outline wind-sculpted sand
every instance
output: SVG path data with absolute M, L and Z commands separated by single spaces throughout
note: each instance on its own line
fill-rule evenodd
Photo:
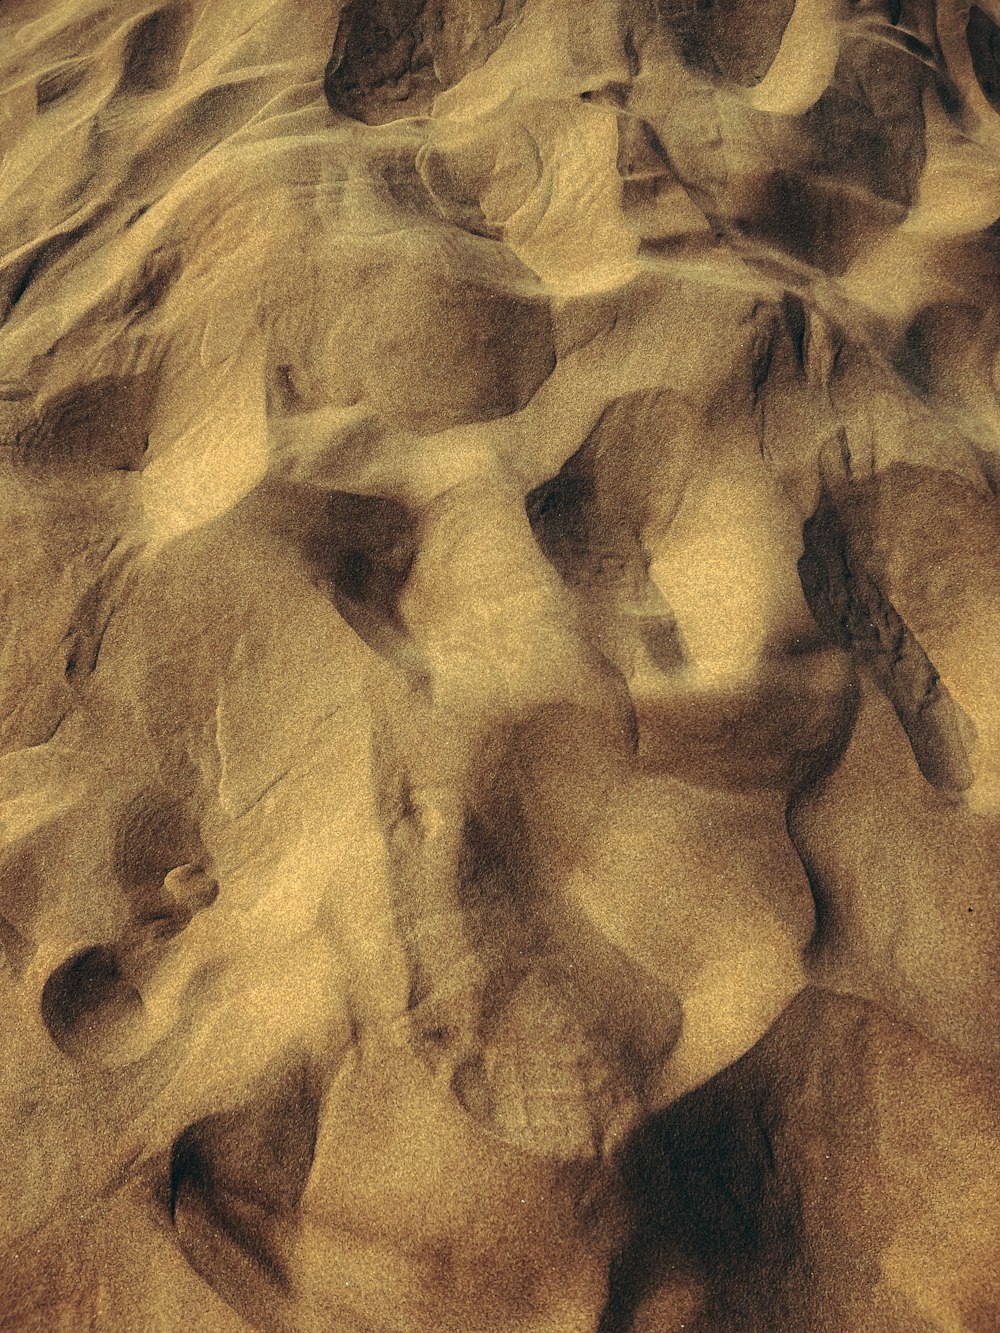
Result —
M 676 1333 L 990 1333 L 1000 1327 L 1000 905 L 1000 5 L 987 0 L 188 0 L 3 0 L 0 10 L 0 482 L 4 632 L 0 684 L 0 1328 L 15 1333 Z

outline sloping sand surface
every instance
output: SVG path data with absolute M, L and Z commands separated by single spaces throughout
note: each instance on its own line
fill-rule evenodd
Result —
M 0 12 L 0 924 L 0 1331 L 19 1333 L 989 1333 L 1000 1328 L 1000 904 L 1000 1 L 887 0 L 1 0 Z

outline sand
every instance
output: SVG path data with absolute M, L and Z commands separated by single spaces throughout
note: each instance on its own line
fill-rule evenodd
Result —
M 1000 913 L 995 890 L 1000 834 L 1000 4 L 976 0 L 5 0 L 0 7 L 0 594 L 0 1330 L 23 1333 L 989 1333 L 1000 1326 Z

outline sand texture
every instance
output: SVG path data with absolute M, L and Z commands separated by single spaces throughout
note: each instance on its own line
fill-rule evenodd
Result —
M 0 1331 L 30 1333 L 998 1333 L 1000 1319 L 1000 0 L 0 0 Z

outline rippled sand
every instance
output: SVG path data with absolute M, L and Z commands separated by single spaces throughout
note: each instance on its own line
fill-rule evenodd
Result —
M 0 10 L 0 488 L 4 632 L 0 678 L 0 1328 L 11 1333 L 680 1333 L 990 1333 L 1000 1327 L 1000 940 L 1000 3 L 910 0 L 325 0 L 3 0 Z

